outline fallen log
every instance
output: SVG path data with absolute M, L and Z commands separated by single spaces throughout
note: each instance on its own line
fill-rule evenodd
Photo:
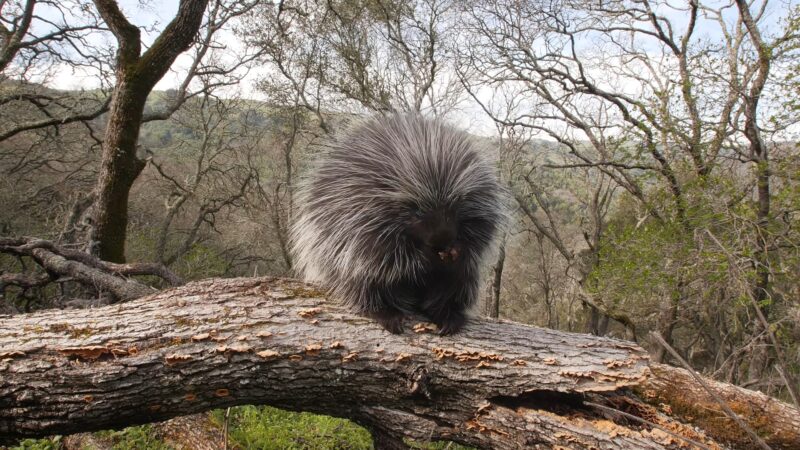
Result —
M 316 288 L 296 281 L 270 278 L 204 280 L 125 303 L 88 310 L 57 310 L 0 318 L 0 441 L 7 443 L 25 437 L 75 433 L 152 422 L 233 405 L 264 404 L 349 418 L 370 428 L 380 448 L 404 448 L 403 439 L 450 440 L 482 448 L 590 448 L 633 449 L 753 447 L 745 435 L 695 427 L 691 416 L 671 417 L 670 405 L 675 400 L 686 402 L 693 391 L 669 384 L 669 367 L 661 365 L 655 378 L 645 352 L 631 342 L 537 328 L 508 322 L 472 320 L 463 332 L 453 337 L 438 337 L 432 324 L 411 320 L 404 335 L 391 335 L 369 320 L 352 314 L 330 302 Z M 770 399 L 779 429 L 756 428 L 773 448 L 800 448 L 800 426 L 792 428 L 800 416 L 794 408 Z M 719 389 L 734 389 L 740 401 L 765 405 L 763 395 L 719 383 Z
M 696 383 L 690 373 L 686 370 L 662 364 L 650 363 L 651 372 L 645 381 L 633 390 L 649 403 L 665 406 L 673 418 L 695 425 L 720 441 L 732 447 L 747 448 L 756 448 L 747 435 L 723 410 L 721 406 L 703 387 Z M 705 381 L 746 424 L 760 436 L 773 449 L 800 449 L 800 412 L 795 407 L 759 392 L 707 379 Z

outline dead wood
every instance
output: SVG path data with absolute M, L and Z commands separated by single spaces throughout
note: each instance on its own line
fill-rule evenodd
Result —
M 649 364 L 647 354 L 633 343 L 588 335 L 566 333 L 507 322 L 472 320 L 461 335 L 440 338 L 431 324 L 413 320 L 403 335 L 390 335 L 379 326 L 332 303 L 311 286 L 293 280 L 256 278 L 203 280 L 126 303 L 89 310 L 46 311 L 0 319 L 0 435 L 4 441 L 55 434 L 66 434 L 152 422 L 233 405 L 264 404 L 349 418 L 370 428 L 381 441 L 402 446 L 402 438 L 421 440 L 451 440 L 483 448 L 591 448 L 632 449 L 752 447 L 745 437 L 728 427 L 723 430 L 680 406 L 703 398 L 678 369 Z M 718 383 L 719 390 L 736 394 L 736 402 L 766 407 L 773 420 L 754 427 L 773 448 L 800 448 L 797 410 L 760 394 Z M 746 419 L 760 421 L 762 416 L 752 414 Z
M 8 285 L 29 288 L 46 284 L 51 281 L 64 277 L 100 291 L 109 292 L 116 300 L 126 301 L 154 293 L 155 289 L 128 277 L 139 275 L 151 275 L 161 278 L 173 286 L 184 284 L 182 279 L 163 265 L 155 263 L 113 263 L 101 260 L 87 253 L 59 246 L 50 241 L 28 237 L 14 238 L 0 237 L 0 252 L 21 257 L 26 256 L 32 258 L 47 274 L 18 274 L 4 273 L 0 279 L 0 293 Z

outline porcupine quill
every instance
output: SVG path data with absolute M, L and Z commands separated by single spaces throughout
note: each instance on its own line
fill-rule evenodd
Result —
M 321 283 L 331 294 L 362 314 L 372 317 L 393 333 L 402 333 L 404 314 L 420 313 L 436 323 L 442 335 L 455 333 L 464 326 L 468 308 L 475 303 L 479 291 L 481 267 L 506 221 L 504 191 L 495 174 L 495 170 L 471 136 L 442 122 L 417 115 L 392 115 L 368 120 L 350 130 L 344 138 L 332 143 L 332 150 L 317 160 L 313 170 L 298 190 L 297 213 L 290 235 L 295 267 L 309 281 Z

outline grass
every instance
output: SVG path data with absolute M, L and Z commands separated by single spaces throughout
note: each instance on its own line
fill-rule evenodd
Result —
M 9 447 L 9 450 L 57 450 L 61 448 L 61 436 L 54 436 L 56 437 L 45 439 L 26 439 L 20 442 L 18 446 L 14 447 Z
M 110 445 L 113 450 L 172 450 L 172 448 L 156 437 L 150 425 L 145 425 L 126 428 L 118 431 L 103 431 L 94 433 L 94 436 L 99 440 Z M 18 446 L 9 448 L 8 450 L 62 450 L 62 436 L 55 436 L 50 438 L 34 440 L 35 439 L 27 439 L 20 442 Z M 81 450 L 94 450 L 93 446 L 86 446 Z
M 118 431 L 103 431 L 95 433 L 96 436 L 104 441 L 112 443 L 113 450 L 172 450 L 172 447 L 167 445 L 155 436 L 150 425 L 139 426 L 126 428 Z
M 372 448 L 372 440 L 368 431 L 349 420 L 307 413 L 297 413 L 266 406 L 261 407 L 245 406 L 232 408 L 229 420 L 229 444 L 234 448 L 242 449 L 283 450 L 330 449 L 343 450 Z M 418 442 L 406 441 L 412 448 L 423 450 L 469 450 L 472 448 L 448 442 Z M 224 409 L 212 412 L 212 421 L 221 428 L 224 421 Z
M 297 413 L 266 406 L 244 406 L 232 408 L 228 426 L 228 442 L 231 449 L 248 450 L 252 449 L 265 450 L 325 450 L 368 450 L 372 448 L 372 440 L 368 431 L 349 420 L 307 413 Z M 171 450 L 172 448 L 156 437 L 150 425 L 125 428 L 119 431 L 102 431 L 94 434 L 98 439 L 111 444 L 114 450 Z M 61 437 L 47 439 L 22 441 L 19 446 L 10 448 L 10 450 L 61 450 Z M 448 442 L 418 442 L 406 441 L 412 448 L 422 450 L 470 450 L 471 448 Z M 211 420 L 215 426 L 223 427 L 225 410 L 216 410 L 211 413 Z
M 234 448 L 245 449 L 290 449 L 294 450 L 305 449 L 372 449 L 372 443 L 369 432 L 348 420 L 305 413 L 297 413 L 270 407 L 243 406 L 232 409 L 229 421 L 229 442 Z M 212 419 L 220 428 L 224 420 L 224 409 L 212 412 Z

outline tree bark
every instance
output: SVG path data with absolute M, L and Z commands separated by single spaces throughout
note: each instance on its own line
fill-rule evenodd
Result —
M 103 145 L 102 156 L 93 212 L 93 228 L 92 241 L 96 248 L 95 253 L 103 260 L 120 263 L 125 263 L 125 243 L 128 218 L 128 201 L 129 193 L 134 181 L 145 167 L 145 162 L 136 156 L 136 147 L 144 106 L 150 89 L 132 87 L 137 84 L 125 79 L 125 74 L 118 72 L 118 81 L 114 91 Z
M 696 445 L 717 449 L 721 442 L 744 449 L 751 446 L 745 437 L 712 426 L 702 431 L 670 417 L 670 405 L 685 405 L 701 394 L 685 385 L 692 380 L 672 375 L 679 370 L 660 365 L 651 370 L 646 353 L 631 342 L 537 328 L 501 321 L 471 320 L 463 332 L 453 337 L 439 337 L 431 324 L 415 321 L 407 334 L 390 335 L 378 325 L 326 300 L 314 287 L 293 280 L 256 278 L 204 280 L 126 303 L 91 310 L 49 311 L 0 319 L 0 440 L 7 442 L 22 438 L 105 429 L 156 421 L 232 405 L 261 404 L 351 418 L 373 430 L 387 443 L 405 438 L 451 440 L 483 448 L 563 448 L 656 449 Z M 735 401 L 762 412 L 744 420 L 771 418 L 758 428 L 772 448 L 798 448 L 800 440 L 799 412 L 794 408 L 759 394 L 719 383 L 716 388 L 736 393 Z M 702 423 L 687 407 L 673 414 L 696 426 Z M 642 401 L 636 391 L 660 409 Z
M 114 0 L 94 0 L 98 11 L 116 38 L 118 45 L 115 73 L 116 84 L 113 92 L 102 150 L 101 166 L 95 193 L 92 236 L 93 252 L 103 260 L 120 263 L 125 262 L 125 246 L 129 192 L 134 182 L 145 166 L 145 162 L 136 156 L 137 142 L 146 100 L 152 89 L 168 70 L 178 55 L 190 47 L 201 24 L 203 15 L 209 0 L 181 0 L 177 15 L 165 28 L 150 48 L 141 56 L 141 42 L 139 29 L 128 21 Z
M 695 382 L 688 371 L 663 364 L 650 363 L 651 374 L 644 383 L 633 389 L 650 403 L 669 405 L 673 418 L 692 423 L 725 444 L 735 448 L 757 448 L 747 438 L 745 432 L 735 424 L 734 420 L 726 415 L 710 394 Z M 787 449 L 800 448 L 800 412 L 794 407 L 759 392 L 707 379 L 704 381 L 720 395 L 731 408 L 738 415 L 773 449 Z
M 489 311 L 488 315 L 490 318 L 497 319 L 500 317 L 500 300 L 502 284 L 502 278 L 506 254 L 505 253 L 505 240 L 504 238 L 500 245 L 496 262 L 492 269 L 493 276 L 492 281 L 490 286 Z
M 659 333 L 663 336 L 665 341 L 671 346 L 673 345 L 673 332 L 677 323 L 678 309 L 682 299 L 681 296 L 685 289 L 682 280 L 678 284 L 678 292 L 671 295 L 666 304 L 662 306 L 659 316 Z M 653 354 L 653 361 L 657 363 L 662 363 L 666 362 L 667 356 L 667 352 L 665 348 L 658 345 Z
M 769 149 L 762 136 L 759 120 L 759 103 L 768 80 L 773 56 L 771 47 L 763 38 L 756 19 L 752 16 L 749 4 L 743 0 L 736 0 L 739 16 L 747 30 L 758 59 L 757 70 L 750 88 L 746 93 L 742 93 L 745 119 L 744 133 L 749 143 L 750 156 L 755 166 L 757 189 L 756 227 L 754 231 L 756 242 L 753 260 L 755 275 L 751 290 L 755 308 L 761 309 L 753 320 L 753 336 L 757 336 L 763 332 L 767 332 L 759 315 L 769 320 L 772 300 L 770 281 L 771 273 L 771 265 L 768 236 L 771 219 L 771 163 L 769 155 Z M 753 382 L 761 379 L 769 366 L 768 338 L 755 338 L 756 342 L 749 363 L 747 380 Z M 780 352 L 776 345 L 775 351 Z

